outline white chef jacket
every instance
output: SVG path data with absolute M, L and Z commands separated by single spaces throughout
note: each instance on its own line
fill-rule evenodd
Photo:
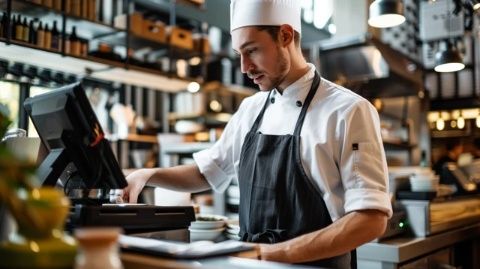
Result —
M 367 100 L 351 91 L 322 78 L 318 89 L 308 109 L 301 132 L 301 160 L 306 173 L 318 185 L 333 222 L 350 211 L 368 209 L 378 209 L 392 216 L 392 210 L 388 190 L 388 175 L 385 155 L 381 138 L 378 113 Z M 224 191 L 232 180 L 243 180 L 238 178 L 240 155 L 245 136 L 251 128 L 266 100 L 269 92 L 259 92 L 244 100 L 225 128 L 221 137 L 211 148 L 195 153 L 193 157 L 201 172 L 215 191 Z M 303 76 L 284 90 L 281 95 L 275 88 L 270 97 L 275 102 L 270 102 L 263 117 L 259 131 L 264 134 L 279 135 L 293 134 L 301 108 L 295 103 L 304 101 L 312 84 L 315 70 L 314 65 L 309 64 L 310 70 Z

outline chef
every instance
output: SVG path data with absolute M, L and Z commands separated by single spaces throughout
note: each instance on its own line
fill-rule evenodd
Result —
M 231 0 L 231 33 L 233 49 L 240 59 L 242 72 L 247 74 L 259 88 L 259 92 L 245 99 L 226 127 L 219 141 L 211 148 L 194 154 L 195 164 L 166 168 L 144 169 L 136 171 L 127 177 L 129 185 L 125 190 L 125 198 L 135 203 L 139 193 L 146 183 L 181 191 L 194 192 L 209 189 L 220 192 L 224 191 L 232 180 L 238 180 L 240 188 L 240 236 L 242 240 L 259 244 L 262 259 L 290 263 L 298 263 L 331 268 L 348 268 L 356 262 L 350 255 L 358 246 L 382 235 L 392 211 L 388 193 L 387 167 L 379 129 L 379 117 L 373 106 L 362 97 L 321 77 L 315 67 L 303 58 L 300 45 L 301 29 L 301 0 Z

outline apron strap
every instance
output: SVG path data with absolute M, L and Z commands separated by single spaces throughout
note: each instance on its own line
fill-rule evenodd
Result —
M 313 81 L 310 89 L 302 107 L 302 109 L 296 124 L 293 136 L 299 136 L 301 131 L 306 114 L 309 106 L 320 84 L 321 79 L 320 76 L 316 70 L 315 69 L 315 73 Z
M 250 131 L 255 133 L 257 132 L 261 122 L 263 118 L 264 112 L 265 112 L 270 100 L 270 96 L 273 90 L 270 90 L 264 105 L 262 109 L 258 115 Z

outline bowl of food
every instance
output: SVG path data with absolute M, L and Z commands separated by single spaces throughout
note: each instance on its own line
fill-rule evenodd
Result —
M 225 217 L 226 216 L 201 214 L 196 216 L 196 221 L 192 222 L 191 223 L 190 229 L 195 230 L 208 230 L 215 229 L 224 228 L 227 218 Z

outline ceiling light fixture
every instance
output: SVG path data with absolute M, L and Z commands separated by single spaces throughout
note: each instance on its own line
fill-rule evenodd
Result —
M 403 5 L 401 1 L 397 0 L 375 0 L 369 7 L 369 15 L 368 24 L 373 27 L 380 28 L 385 28 L 397 26 L 401 24 L 406 20 L 403 14 Z
M 465 68 L 465 66 L 463 62 L 463 58 L 461 54 L 453 42 L 449 38 L 445 42 L 441 42 L 439 47 L 439 51 L 435 55 L 435 61 L 436 65 L 434 69 L 437 72 L 456 72 L 461 70 Z M 451 20 L 451 15 L 452 11 L 450 7 L 450 0 L 447 0 L 446 10 L 447 12 L 447 17 L 446 22 L 447 31 L 450 36 Z
M 470 1 L 472 2 L 473 10 L 477 11 L 478 10 L 480 9 L 480 1 L 476 0 L 472 0 L 474 1 Z
M 435 55 L 435 59 L 436 65 L 434 69 L 437 72 L 456 72 L 461 70 L 465 68 L 465 64 L 463 62 L 463 58 L 461 54 L 456 47 L 449 41 L 445 41 L 447 42 L 441 44 L 440 49 Z

